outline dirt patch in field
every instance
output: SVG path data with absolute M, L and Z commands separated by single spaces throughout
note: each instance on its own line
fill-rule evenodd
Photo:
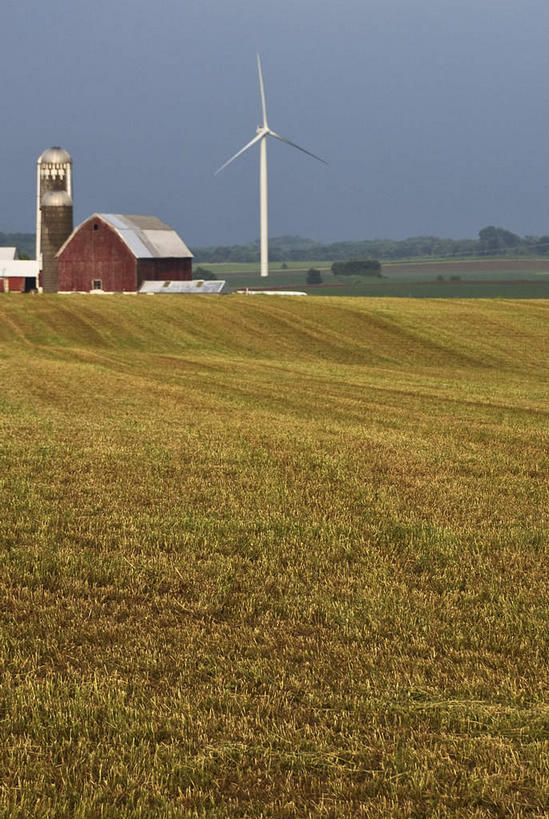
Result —
M 529 259 L 505 259 L 500 258 L 494 259 L 455 261 L 438 261 L 415 263 L 382 263 L 383 271 L 400 275 L 407 274 L 430 275 L 434 273 L 463 274 L 478 272 L 496 272 L 509 271 L 518 272 L 549 271 L 549 260 Z

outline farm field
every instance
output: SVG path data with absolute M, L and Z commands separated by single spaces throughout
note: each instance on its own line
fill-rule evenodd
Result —
M 549 807 L 547 479 L 548 465 L 548 301 L 248 297 L 4 296 L 0 297 L 0 816 L 193 816 L 545 816 Z
M 382 263 L 382 279 L 364 277 L 349 279 L 334 276 L 331 272 L 331 262 L 322 261 L 294 262 L 288 263 L 288 269 L 282 270 L 279 263 L 270 263 L 270 277 L 263 279 L 259 276 L 257 264 L 216 264 L 197 264 L 211 271 L 219 278 L 224 278 L 232 288 L 278 287 L 303 290 L 315 295 L 375 297 L 450 298 L 549 298 L 549 261 L 545 259 L 482 259 L 450 260 L 426 260 Z M 322 286 L 306 286 L 306 271 L 312 267 L 321 271 L 323 282 Z

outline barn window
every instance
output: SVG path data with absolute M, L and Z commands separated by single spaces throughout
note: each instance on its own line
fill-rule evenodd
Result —
M 92 283 L 92 289 L 95 290 L 102 290 L 102 281 L 98 279 L 94 279 Z
M 99 229 L 99 225 L 98 223 L 94 223 L 93 228 L 94 231 L 97 231 Z

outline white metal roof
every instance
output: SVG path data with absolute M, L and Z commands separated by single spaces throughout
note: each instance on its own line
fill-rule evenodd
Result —
M 176 293 L 181 294 L 220 294 L 227 293 L 228 289 L 224 280 L 203 280 L 181 281 L 154 281 L 148 280 L 143 282 L 138 293 L 151 294 L 172 294 Z
M 237 294 L 254 295 L 272 295 L 295 296 L 304 296 L 309 295 L 305 292 L 301 291 L 277 290 L 268 290 L 266 289 L 258 290 L 246 288 L 237 290 Z
M 35 260 L 6 260 L 0 259 L 0 278 L 4 278 L 21 277 L 25 278 L 38 276 L 39 268 L 38 262 Z
M 16 257 L 16 247 L 0 247 L 0 260 L 14 260 Z
M 96 215 L 112 226 L 137 258 L 191 258 L 192 254 L 188 248 L 175 231 L 156 217 L 150 216 L 100 213 Z

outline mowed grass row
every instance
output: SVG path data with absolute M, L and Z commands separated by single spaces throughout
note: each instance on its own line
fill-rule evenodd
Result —
M 549 303 L 542 301 L 433 302 L 408 300 L 88 297 L 4 297 L 0 302 L 0 615 L 0 814 L 12 816 L 341 816 L 544 815 L 548 805 L 547 616 L 547 334 Z

